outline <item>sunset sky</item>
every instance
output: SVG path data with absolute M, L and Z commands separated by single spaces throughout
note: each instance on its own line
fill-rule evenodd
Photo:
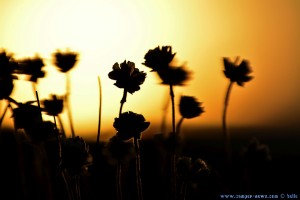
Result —
M 183 126 L 221 126 L 223 102 L 228 81 L 223 74 L 222 57 L 229 57 L 234 60 L 236 56 L 249 60 L 254 79 L 241 87 L 234 85 L 228 110 L 228 126 L 244 126 L 293 127 L 299 129 L 300 107 L 300 77 L 300 1 L 294 0 L 213 0 L 209 1 L 201 0 L 108 0 L 0 0 L 0 48 L 14 54 L 15 58 L 33 57 L 36 53 L 45 59 L 47 75 L 44 79 L 39 80 L 37 88 L 41 100 L 53 93 L 61 95 L 65 92 L 65 76 L 55 69 L 51 55 L 58 49 L 64 50 L 68 48 L 80 54 L 76 67 L 70 72 L 72 85 L 71 103 L 76 134 L 82 136 L 97 132 L 99 93 L 97 77 L 100 76 L 103 88 L 102 93 L 103 97 L 102 130 L 104 139 L 109 133 L 113 133 L 112 124 L 118 112 L 123 91 L 113 85 L 114 81 L 109 79 L 107 75 L 112 69 L 114 63 L 126 60 L 134 62 L 139 69 L 147 73 L 147 77 L 140 91 L 128 96 L 123 111 L 131 111 L 143 114 L 153 127 L 160 125 L 163 104 L 168 93 L 168 87 L 160 85 L 160 81 L 155 74 L 142 64 L 147 51 L 158 46 L 171 45 L 176 53 L 176 61 L 180 65 L 185 63 L 186 67 L 193 72 L 191 80 L 183 87 L 175 87 L 175 101 L 178 106 L 180 95 L 195 96 L 205 109 L 205 113 L 199 117 L 186 121 Z M 11 96 L 20 102 L 24 102 L 35 99 L 29 82 L 18 80 Z M 5 118 L 4 125 L 9 127 L 13 126 L 10 112 Z M 66 127 L 68 127 L 66 109 L 63 115 Z M 167 121 L 171 123 L 171 112 Z

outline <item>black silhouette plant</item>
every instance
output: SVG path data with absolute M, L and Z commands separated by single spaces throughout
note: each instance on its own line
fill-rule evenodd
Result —
M 197 101 L 195 97 L 189 96 L 181 96 L 179 105 L 179 109 L 181 116 L 181 118 L 177 124 L 176 132 L 177 136 L 179 136 L 180 130 L 181 125 L 184 119 L 189 119 L 197 117 L 201 115 L 204 111 L 203 107 L 201 107 L 201 105 L 202 103 Z
M 186 199 L 186 195 L 187 187 L 192 183 L 197 183 L 203 176 L 207 176 L 209 173 L 209 169 L 205 161 L 199 158 L 193 161 L 191 157 L 187 157 L 183 156 L 178 158 L 177 165 L 177 174 L 181 182 L 180 193 L 180 200 L 184 200 Z
M 113 65 L 113 69 L 110 73 L 109 71 L 108 77 L 113 80 L 116 80 L 116 83 L 113 84 L 119 88 L 123 88 L 124 89 L 123 96 L 121 100 L 121 104 L 120 108 L 119 115 L 122 113 L 122 109 L 123 105 L 126 101 L 127 93 L 128 92 L 132 94 L 137 91 L 140 90 L 140 85 L 144 83 L 146 77 L 146 73 L 145 73 L 137 68 L 135 68 L 135 64 L 134 63 L 129 61 L 127 63 L 126 60 L 124 62 L 120 64 L 116 63 Z
M 179 85 L 184 85 L 185 82 L 190 79 L 190 72 L 186 70 L 184 66 L 176 67 L 170 65 L 176 53 L 172 53 L 172 46 L 162 46 L 161 49 L 159 46 L 154 49 L 149 50 L 144 56 L 145 62 L 142 64 L 152 69 L 152 71 L 156 71 L 162 81 L 162 84 L 169 85 L 170 89 L 170 94 L 172 106 L 172 135 L 171 135 L 173 142 L 173 148 L 171 154 L 172 155 L 171 166 L 172 170 L 171 175 L 172 181 L 171 179 L 172 185 L 172 193 L 175 194 L 176 188 L 176 170 L 175 165 L 176 161 L 175 148 L 176 140 L 175 117 L 175 107 L 173 86 Z
M 71 199 L 81 200 L 80 179 L 81 175 L 87 171 L 87 167 L 92 164 L 92 158 L 90 155 L 88 146 L 84 140 L 78 136 L 71 138 L 63 138 L 61 145 L 61 155 L 62 159 L 61 168 L 61 173 L 64 179 L 70 200 Z
M 127 92 L 132 94 L 135 92 L 140 90 L 140 85 L 144 83 L 146 77 L 146 73 L 136 68 L 134 63 L 126 60 L 120 64 L 116 63 L 113 65 L 113 69 L 108 75 L 109 78 L 116 81 L 114 85 L 119 88 L 123 88 L 123 95 L 121 101 L 120 100 L 119 118 L 115 118 L 114 124 L 113 125 L 118 132 L 112 141 L 113 142 L 119 141 L 120 145 L 122 142 L 120 141 L 126 141 L 134 137 L 134 142 L 136 154 L 136 175 L 137 183 L 138 199 L 142 200 L 143 197 L 142 192 L 142 186 L 140 174 L 140 158 L 139 141 L 141 132 L 147 129 L 150 123 L 149 122 L 145 122 L 145 118 L 141 115 L 134 113 L 130 111 L 128 112 L 122 113 L 122 109 L 127 97 Z M 122 168 L 122 164 L 121 160 L 118 160 L 116 179 L 117 196 L 118 200 L 122 200 L 121 174 Z
M 59 115 L 61 112 L 62 114 L 64 104 L 63 97 L 60 97 L 56 95 L 52 94 L 50 99 L 46 99 L 41 101 L 42 105 L 43 105 L 42 110 L 44 113 L 45 111 L 47 115 L 52 116 L 53 116 L 54 122 L 56 126 L 56 117 L 57 117 L 59 122 L 62 133 L 66 136 L 65 133 L 62 121 Z
M 35 95 L 36 89 L 36 84 L 38 80 L 38 78 L 43 78 L 45 75 L 45 71 L 42 70 L 42 69 L 45 65 L 42 58 L 37 55 L 35 57 L 31 58 L 27 58 L 20 60 L 18 60 L 18 66 L 16 70 L 15 69 L 15 73 L 19 74 L 23 74 L 28 76 L 28 78 L 27 80 L 32 82 L 33 91 Z
M 119 117 L 120 118 L 115 118 L 114 125 L 113 123 L 114 128 L 118 131 L 116 135 L 119 138 L 124 141 L 126 141 L 132 138 L 134 139 L 134 143 L 136 156 L 136 173 L 137 185 L 138 199 L 141 200 L 143 199 L 142 186 L 141 176 L 140 157 L 140 153 L 139 140 L 141 137 L 141 133 L 146 130 L 149 126 L 151 122 L 146 122 L 144 116 L 140 114 L 137 114 L 133 112 L 129 111 L 129 112 L 122 113 Z
M 13 73 L 17 66 L 17 61 L 16 63 L 12 55 L 13 54 L 9 54 L 4 50 L 2 50 L 0 53 L 0 100 L 7 99 L 8 99 L 12 92 L 14 87 L 13 79 L 17 79 L 17 77 L 13 75 Z M 1 117 L 0 125 L 0 127 L 7 111 L 9 104 L 8 102 L 7 105 Z
M 67 50 L 66 52 L 62 52 L 58 50 L 58 51 L 53 54 L 54 58 L 54 63 L 58 70 L 66 74 L 66 90 L 65 101 L 68 112 L 68 116 L 71 130 L 72 137 L 75 137 L 75 133 L 73 124 L 71 108 L 70 101 L 71 85 L 70 80 L 70 76 L 69 72 L 75 65 L 78 60 L 78 53 Z
M 237 57 L 235 63 L 231 62 L 228 58 L 223 58 L 223 62 L 225 70 L 223 71 L 225 76 L 230 80 L 230 82 L 228 86 L 225 98 L 224 105 L 222 120 L 222 124 L 225 143 L 225 151 L 227 159 L 227 164 L 229 164 L 231 158 L 230 141 L 230 136 L 228 132 L 227 133 L 226 120 L 226 116 L 230 93 L 233 85 L 235 82 L 240 86 L 244 86 L 244 83 L 249 81 L 253 79 L 253 77 L 248 74 L 252 72 L 251 71 L 249 64 L 250 63 L 246 60 L 242 60 L 242 61 L 239 65 L 239 57 Z
M 143 132 L 144 131 L 149 127 L 150 123 L 151 122 L 146 122 L 144 116 L 130 111 L 128 112 L 122 113 L 119 118 L 115 118 L 114 125 L 113 123 L 114 128 L 118 131 L 116 135 L 121 139 L 125 141 L 130 139 L 133 138 L 140 139 L 142 131 Z

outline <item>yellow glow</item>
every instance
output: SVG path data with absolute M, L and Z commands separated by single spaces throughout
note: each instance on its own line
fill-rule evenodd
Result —
M 75 68 L 70 72 L 72 85 L 71 102 L 76 133 L 83 136 L 97 132 L 99 97 L 97 77 L 100 76 L 103 88 L 102 132 L 106 134 L 113 132 L 112 123 L 118 113 L 122 91 L 113 85 L 114 81 L 110 80 L 107 76 L 113 64 L 127 60 L 134 62 L 139 69 L 147 72 L 147 78 L 140 91 L 128 96 L 124 109 L 143 114 L 147 120 L 151 121 L 152 127 L 159 127 L 162 106 L 168 87 L 160 86 L 157 77 L 141 64 L 146 51 L 160 45 L 172 45 L 179 64 L 187 62 L 187 67 L 194 72 L 192 80 L 184 87 L 175 87 L 177 105 L 180 94 L 195 96 L 202 102 L 206 112 L 200 117 L 184 123 L 191 125 L 221 125 L 221 114 L 225 92 L 228 82 L 222 74 L 223 67 L 221 60 L 222 56 L 231 57 L 239 56 L 250 60 L 255 78 L 243 88 L 235 86 L 233 89 L 228 112 L 228 123 L 232 125 L 271 125 L 282 120 L 280 116 L 290 116 L 290 108 L 297 106 L 299 99 L 297 90 L 300 61 L 297 55 L 300 51 L 299 4 L 292 0 L 282 1 L 240 1 L 236 0 L 224 1 L 211 1 L 147 0 L 143 1 L 131 0 L 84 0 L 28 0 L 20 1 L 14 0 L 10 1 L 0 1 L 0 47 L 14 53 L 17 58 L 32 56 L 37 53 L 47 60 L 47 77 L 39 81 L 38 90 L 41 98 L 47 98 L 50 93 L 65 94 L 65 77 L 53 67 L 51 54 L 56 50 L 69 48 L 80 53 L 80 59 Z M 20 101 L 25 101 L 35 99 L 29 82 L 17 81 L 12 96 Z M 63 120 L 68 128 L 67 114 L 63 113 Z M 11 119 L 7 117 L 4 124 L 11 125 Z

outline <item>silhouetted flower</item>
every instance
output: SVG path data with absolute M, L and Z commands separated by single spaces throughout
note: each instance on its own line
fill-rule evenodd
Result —
M 40 109 L 38 106 L 33 105 L 29 104 L 33 102 L 30 102 L 25 104 L 19 103 L 18 107 L 13 109 L 13 113 L 14 123 L 16 129 L 26 128 L 30 128 L 35 127 L 37 123 L 41 123 L 42 121 Z
M 45 65 L 42 58 L 41 59 L 38 55 L 33 58 L 26 58 L 18 61 L 18 66 L 16 70 L 15 69 L 15 73 L 28 75 L 30 76 L 29 81 L 36 82 L 38 78 L 43 78 L 45 75 L 45 71 L 42 70 L 42 69 Z
M 44 111 L 49 115 L 53 116 L 57 116 L 59 114 L 63 111 L 63 98 L 60 98 L 55 95 L 52 94 L 51 97 L 52 98 L 48 100 L 48 99 L 42 101 L 43 107 L 44 105 L 43 111 Z
M 17 65 L 12 56 L 12 55 L 7 54 L 6 51 L 2 51 L 1 53 L 0 51 L 0 100 L 1 100 L 8 97 L 12 92 L 14 85 L 13 83 L 13 79 L 17 79 L 17 77 L 11 74 L 14 72 L 14 71 Z
M 54 53 L 55 62 L 53 63 L 57 66 L 58 70 L 64 73 L 67 72 L 74 67 L 77 61 L 78 53 L 74 52 L 67 51 L 63 53 L 59 51 L 58 51 Z
M 109 72 L 108 77 L 113 80 L 116 80 L 116 82 L 117 83 L 113 84 L 119 88 L 123 88 L 132 94 L 136 91 L 140 90 L 140 85 L 145 81 L 146 75 L 143 71 L 139 71 L 139 69 L 135 68 L 135 64 L 134 63 L 129 61 L 127 63 L 125 59 L 125 61 L 119 65 L 117 62 L 113 66 L 113 71 Z
M 142 63 L 144 65 L 152 69 L 152 71 L 159 71 L 165 69 L 169 67 L 169 64 L 173 59 L 176 53 L 172 53 L 172 47 L 170 46 L 162 46 L 161 50 L 159 46 L 154 49 L 148 51 L 144 57 L 145 61 L 146 62 Z
M 200 115 L 204 112 L 203 107 L 199 107 L 201 106 L 201 102 L 199 102 L 194 98 L 196 97 L 188 96 L 181 96 L 179 106 L 180 114 L 181 114 L 183 118 L 187 118 L 188 119 L 196 117 Z
M 49 121 L 36 121 L 33 126 L 26 126 L 25 131 L 26 135 L 28 135 L 33 141 L 37 141 L 37 142 L 41 141 L 45 141 L 49 139 L 53 139 L 54 138 L 59 134 L 57 128 L 56 130 L 55 124 Z
M 179 157 L 177 163 L 177 171 L 178 175 L 183 181 L 188 182 L 193 182 L 199 180 L 203 175 L 207 175 L 209 173 L 209 169 L 206 163 L 206 162 L 199 158 L 193 161 L 192 158 L 182 156 L 184 157 Z
M 62 154 L 62 165 L 67 171 L 71 176 L 78 175 L 80 175 L 83 169 L 92 163 L 91 162 L 90 158 L 91 159 L 88 146 L 85 141 L 81 138 L 77 136 L 78 137 L 63 139 L 61 144 Z
M 150 123 L 151 122 L 146 122 L 144 116 L 140 114 L 137 114 L 133 112 L 129 111 L 129 112 L 122 113 L 119 118 L 115 118 L 114 125 L 113 123 L 114 128 L 118 131 L 117 134 L 118 137 L 123 140 L 128 140 L 134 137 L 139 139 L 142 132 L 146 130 L 149 127 Z
M 230 79 L 231 82 L 238 82 L 236 83 L 240 86 L 243 86 L 245 82 L 247 82 L 253 79 L 253 77 L 247 75 L 252 72 L 249 66 L 249 62 L 246 60 L 242 60 L 242 61 L 238 66 L 237 64 L 232 62 L 227 58 L 223 58 L 224 67 L 225 67 L 224 73 L 227 78 Z
M 190 74 L 192 73 L 188 71 L 183 67 L 173 67 L 169 66 L 169 67 L 158 71 L 158 74 L 162 81 L 162 84 L 169 85 L 171 84 L 175 86 L 176 85 L 184 85 L 185 82 L 190 79 Z
M 251 166 L 259 166 L 262 164 L 264 164 L 270 161 L 272 157 L 270 151 L 269 147 L 265 144 L 262 144 L 257 138 L 253 138 L 247 147 L 243 149 L 242 153 L 247 164 Z
M 106 148 L 104 148 L 103 152 L 108 158 L 109 163 L 113 165 L 114 165 L 121 161 L 124 162 L 128 161 L 132 158 L 134 157 L 134 149 L 132 143 L 125 142 L 116 135 L 112 137 L 107 144 Z
M 0 53 L 0 76 L 3 76 L 12 75 L 12 74 L 16 68 L 18 64 L 17 63 L 14 59 L 12 54 L 7 54 L 5 50 L 2 50 Z M 15 78 L 17 77 L 12 77 Z

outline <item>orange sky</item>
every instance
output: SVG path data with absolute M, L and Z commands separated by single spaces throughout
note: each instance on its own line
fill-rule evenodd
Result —
M 173 0 L 113 0 L 109 1 L 91 0 L 18 0 L 4 1 L 0 0 L 0 47 L 14 54 L 17 59 L 37 53 L 47 60 L 47 77 L 39 81 L 38 90 L 41 98 L 46 98 L 51 93 L 64 94 L 64 76 L 52 66 L 51 55 L 55 50 L 69 48 L 80 53 L 80 59 L 76 67 L 71 71 L 72 91 L 71 101 L 76 134 L 84 136 L 88 133 L 97 132 L 98 110 L 98 94 L 97 76 L 101 77 L 103 88 L 103 99 L 102 130 L 104 135 L 111 131 L 113 120 L 118 114 L 119 104 L 123 91 L 116 87 L 107 75 L 114 63 L 129 60 L 136 63 L 137 67 L 147 73 L 147 77 L 139 92 L 129 95 L 123 110 L 130 110 L 144 115 L 148 121 L 159 126 L 161 115 L 161 110 L 168 88 L 160 85 L 154 73 L 141 64 L 146 51 L 160 45 L 172 45 L 179 63 L 187 62 L 187 67 L 193 71 L 193 77 L 185 87 L 175 87 L 176 103 L 180 94 L 195 96 L 202 102 L 206 112 L 199 118 L 184 121 L 184 126 L 197 125 L 221 125 L 221 119 L 223 100 L 228 82 L 222 73 L 223 68 L 221 58 L 238 56 L 249 60 L 253 70 L 254 79 L 242 88 L 235 85 L 232 91 L 228 113 L 228 124 L 233 125 L 282 126 L 292 126 L 299 127 L 298 122 L 300 115 L 299 75 L 300 61 L 299 57 L 300 47 L 300 2 L 295 0 L 230 0 L 226 1 L 218 0 L 209 1 L 191 0 L 187 1 Z M 19 80 L 11 96 L 20 101 L 28 101 L 34 99 L 30 84 Z M 11 126 L 11 120 L 7 114 L 4 125 Z M 64 118 L 67 127 L 66 112 Z

